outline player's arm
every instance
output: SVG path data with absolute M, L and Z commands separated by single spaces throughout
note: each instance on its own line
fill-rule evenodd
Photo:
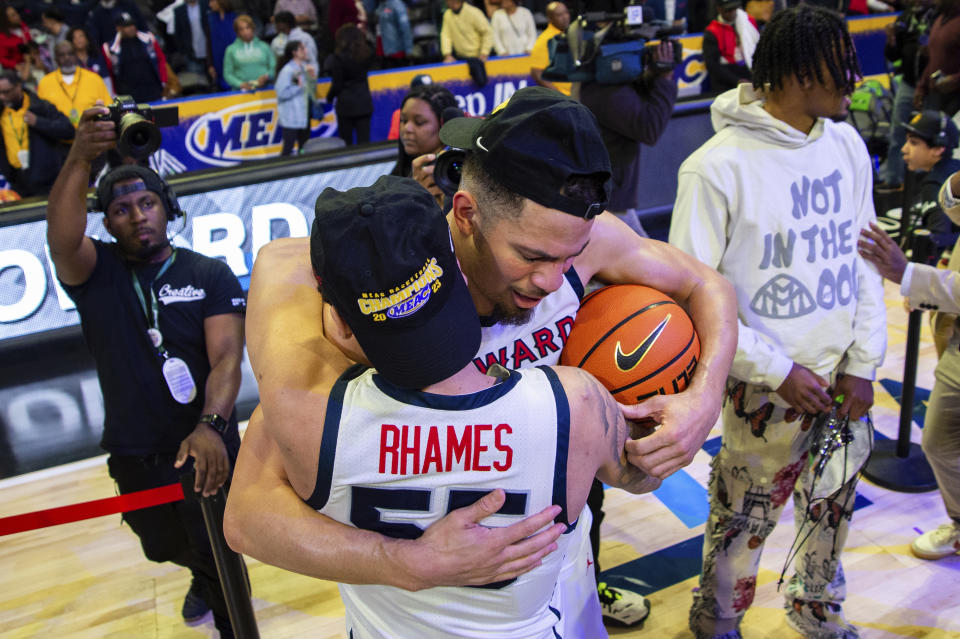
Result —
M 87 282 L 96 264 L 96 250 L 92 241 L 85 234 L 87 220 L 86 195 L 92 163 L 98 156 L 114 146 L 116 138 L 115 127 L 113 121 L 98 121 L 94 119 L 95 115 L 108 112 L 105 106 L 97 106 L 86 110 L 83 115 L 67 158 L 49 194 L 47 209 L 47 240 L 58 278 L 66 284 L 77 285 Z
M 630 429 L 618 404 L 604 387 L 591 375 L 581 369 L 568 367 L 554 367 L 567 395 L 571 413 L 570 451 L 571 461 L 577 468 L 573 472 L 584 469 L 605 483 L 635 493 L 649 492 L 659 487 L 661 480 L 648 474 L 628 461 L 624 446 L 630 435 Z M 580 481 L 580 485 L 587 487 L 590 483 Z
M 737 345 L 737 303 L 732 285 L 714 269 L 668 244 L 638 236 L 616 217 L 606 213 L 597 218 L 588 248 L 575 262 L 576 271 L 584 282 L 593 276 L 607 283 L 634 283 L 649 286 L 669 295 L 689 313 L 701 342 L 701 357 L 690 385 L 681 394 L 657 396 L 637 405 L 625 408 L 627 419 L 652 419 L 662 425 L 655 434 L 641 440 L 633 440 L 627 444 L 630 460 L 652 475 L 664 478 L 690 463 L 718 418 L 725 383 Z
M 337 522 L 316 512 L 297 495 L 288 478 L 284 464 L 285 453 L 264 426 L 259 408 L 250 419 L 237 462 L 225 512 L 224 533 L 232 549 L 285 569 L 310 576 L 346 583 L 389 585 L 411 590 L 440 586 L 480 585 L 513 578 L 538 566 L 542 557 L 556 549 L 555 542 L 566 526 L 551 523 L 561 510 L 554 506 L 506 528 L 487 528 L 477 523 L 498 511 L 506 499 L 502 490 L 492 492 L 471 506 L 456 510 L 431 525 L 418 540 L 394 539 Z
M 436 521 L 416 542 L 402 542 L 343 524 L 315 512 L 299 497 L 312 491 L 309 474 L 288 470 L 289 459 L 304 448 L 303 437 L 321 422 L 326 400 L 316 411 L 309 406 L 316 398 L 315 389 L 328 389 L 351 362 L 322 336 L 322 302 L 309 261 L 309 245 L 307 239 L 287 239 L 270 243 L 258 253 L 249 290 L 246 323 L 248 353 L 259 384 L 262 406 L 249 421 L 232 481 L 224 529 L 233 548 L 279 567 L 317 577 L 351 583 L 379 583 L 410 589 L 448 585 L 478 585 L 515 577 L 539 565 L 541 558 L 553 550 L 563 526 L 549 526 L 557 510 L 550 508 L 508 528 L 488 529 L 476 523 L 499 509 L 503 501 L 502 491 Z

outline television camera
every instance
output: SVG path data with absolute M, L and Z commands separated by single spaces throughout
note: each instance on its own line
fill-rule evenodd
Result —
M 621 13 L 587 12 L 574 19 L 564 33 L 557 36 L 548 43 L 550 63 L 542 75 L 546 80 L 570 82 L 596 82 L 602 84 L 623 84 L 636 81 L 647 68 L 656 73 L 670 72 L 682 62 L 682 44 L 669 36 L 682 34 L 682 28 L 663 21 L 644 21 L 642 5 L 628 5 Z M 650 40 L 669 41 L 673 47 L 673 58 L 667 62 L 656 59 L 655 50 L 647 46 Z

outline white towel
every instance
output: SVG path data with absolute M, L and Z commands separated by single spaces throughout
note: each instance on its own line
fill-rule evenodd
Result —
M 748 14 L 742 9 L 737 9 L 734 27 L 739 37 L 741 47 L 745 62 L 748 68 L 752 69 L 752 60 L 759 37 L 759 31 L 750 20 Z

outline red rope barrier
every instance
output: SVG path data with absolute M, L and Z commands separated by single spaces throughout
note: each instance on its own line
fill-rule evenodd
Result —
M 184 498 L 182 486 L 178 483 L 170 485 L 82 503 L 59 507 L 18 515 L 0 518 L 0 536 L 8 535 L 31 530 L 155 506 L 178 501 Z

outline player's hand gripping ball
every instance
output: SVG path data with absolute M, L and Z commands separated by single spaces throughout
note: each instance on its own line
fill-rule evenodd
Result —
M 623 284 L 604 287 L 590 294 L 582 302 L 572 329 L 561 355 L 561 364 L 581 368 L 591 373 L 608 389 L 617 401 L 626 404 L 636 404 L 654 395 L 677 393 L 684 390 L 692 377 L 700 355 L 700 342 L 691 320 L 684 310 L 668 296 L 650 287 Z

